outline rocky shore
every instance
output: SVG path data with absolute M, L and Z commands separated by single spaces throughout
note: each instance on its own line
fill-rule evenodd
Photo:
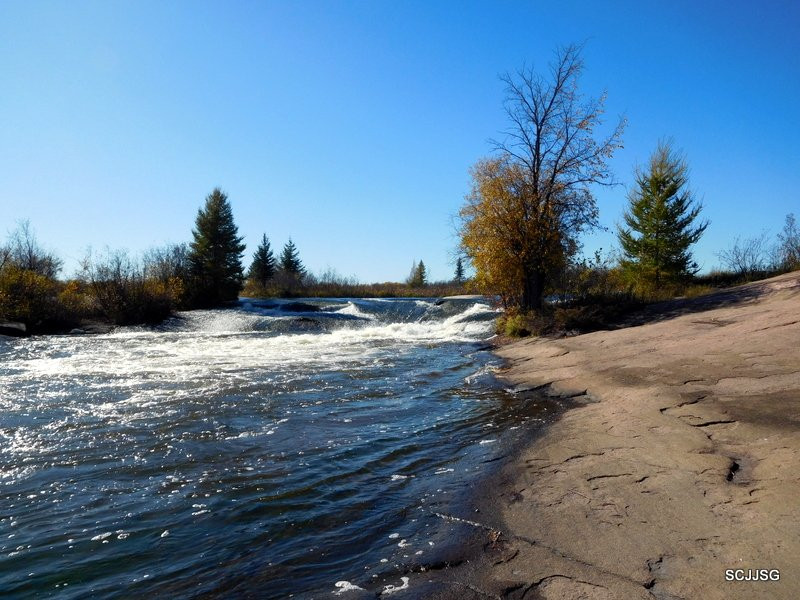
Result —
M 476 533 L 472 556 L 457 566 L 419 575 L 403 598 L 514 598 L 661 599 L 800 598 L 800 273 L 796 272 L 696 299 L 670 301 L 639 315 L 631 327 L 560 339 L 528 339 L 502 347 L 499 352 L 509 363 L 504 376 L 518 387 L 571 398 L 575 405 L 499 472 L 491 487 L 476 490 L 479 506 L 470 525 Z

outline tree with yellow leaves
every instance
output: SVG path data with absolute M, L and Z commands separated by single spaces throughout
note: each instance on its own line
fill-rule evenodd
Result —
M 583 67 L 579 46 L 569 46 L 558 51 L 546 78 L 527 68 L 502 78 L 507 86 L 506 112 L 511 123 L 504 140 L 495 143 L 496 157 L 481 160 L 472 168 L 473 188 L 460 212 L 461 245 L 476 271 L 476 283 L 483 292 L 500 294 L 505 304 L 527 310 L 540 308 L 549 278 L 564 264 L 580 232 L 598 226 L 596 201 L 591 191 L 591 184 L 613 184 L 607 161 L 621 144 L 624 119 L 605 137 L 598 139 L 594 131 L 602 122 L 604 98 L 585 100 L 578 92 L 578 78 Z

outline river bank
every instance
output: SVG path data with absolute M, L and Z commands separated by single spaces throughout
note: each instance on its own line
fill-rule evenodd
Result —
M 638 315 L 630 327 L 555 340 L 527 339 L 500 348 L 498 354 L 509 362 L 503 375 L 519 389 L 535 389 L 574 400 L 575 405 L 500 470 L 491 486 L 477 491 L 477 510 L 472 524 L 481 550 L 473 560 L 439 573 L 406 596 L 437 598 L 788 598 L 800 598 L 800 505 L 800 298 L 800 273 L 796 272 L 692 300 L 667 302 Z

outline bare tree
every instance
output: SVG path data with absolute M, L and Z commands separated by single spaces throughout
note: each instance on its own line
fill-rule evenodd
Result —
M 134 298 L 142 294 L 144 283 L 144 277 L 141 266 L 124 250 L 111 250 L 106 248 L 105 252 L 97 254 L 89 250 L 82 262 L 82 277 L 89 286 L 97 306 L 104 315 L 119 323 L 123 323 L 134 302 Z
M 759 236 L 748 238 L 736 238 L 730 247 L 717 253 L 722 265 L 729 270 L 744 275 L 766 270 L 770 265 L 767 232 L 762 232 Z
M 169 246 L 162 249 L 153 250 L 148 253 L 150 258 L 144 262 L 132 256 L 125 250 L 113 250 L 106 248 L 105 252 L 95 253 L 89 250 L 82 263 L 82 277 L 87 285 L 96 310 L 106 318 L 117 324 L 157 323 L 168 317 L 176 301 L 175 290 L 168 285 L 154 285 L 154 283 L 170 283 L 159 279 L 163 276 L 170 278 L 179 276 L 174 274 L 168 275 L 167 271 L 159 272 L 160 267 L 173 269 L 172 260 L 183 261 L 185 254 L 185 246 Z
M 800 232 L 794 214 L 790 213 L 786 217 L 784 228 L 778 235 L 778 245 L 777 250 L 780 266 L 787 270 L 792 270 L 800 268 Z
M 145 277 L 155 279 L 163 283 L 167 283 L 174 277 L 185 281 L 188 277 L 190 267 L 188 257 L 190 251 L 187 243 L 170 244 L 160 247 L 151 248 L 144 253 L 142 261 Z
M 504 176 L 519 173 L 523 180 L 513 182 L 511 193 L 518 197 L 519 213 L 513 217 L 520 225 L 509 224 L 509 231 L 522 233 L 517 240 L 514 233 L 507 237 L 504 251 L 519 254 L 521 281 L 521 304 L 524 309 L 540 308 L 548 276 L 553 272 L 553 239 L 557 240 L 566 255 L 577 247 L 576 240 L 581 231 L 598 226 L 598 209 L 590 187 L 595 184 L 614 184 L 607 162 L 619 146 L 626 121 L 622 117 L 606 137 L 598 136 L 595 130 L 600 126 L 604 110 L 605 94 L 597 99 L 586 98 L 578 92 L 578 84 L 583 65 L 580 46 L 572 45 L 558 50 L 546 76 L 526 67 L 501 77 L 507 88 L 505 111 L 511 123 L 503 140 L 493 142 L 501 161 L 512 168 L 501 170 Z M 466 215 L 467 219 L 483 218 L 478 203 L 472 202 L 479 210 Z M 541 227 L 527 227 L 528 221 L 548 225 Z M 467 253 L 474 259 L 475 249 L 467 247 Z
M 22 269 L 31 271 L 53 280 L 60 270 L 63 262 L 53 254 L 43 249 L 39 244 L 34 231 L 27 219 L 18 223 L 17 229 L 10 234 L 9 241 L 4 253 L 6 257 L 0 258 L 0 263 L 10 262 Z
M 11 253 L 9 249 L 5 246 L 0 247 L 0 273 L 6 265 L 10 262 Z

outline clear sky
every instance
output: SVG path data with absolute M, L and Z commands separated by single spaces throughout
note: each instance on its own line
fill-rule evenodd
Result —
M 583 91 L 593 96 L 607 90 L 608 122 L 626 114 L 625 146 L 611 162 L 620 187 L 597 190 L 602 223 L 611 228 L 620 218 L 634 166 L 645 162 L 661 137 L 671 136 L 689 159 L 692 184 L 712 224 L 696 248 L 696 258 L 706 270 L 718 264 L 715 254 L 735 237 L 778 231 L 787 212 L 800 213 L 800 2 L 663 1 L 607 2 L 328 1 L 236 2 L 62 1 L 0 0 L 0 234 L 29 218 L 42 243 L 64 258 L 68 275 L 89 246 L 141 250 L 153 245 L 188 240 L 197 210 L 215 185 L 228 192 L 238 226 L 248 245 L 247 264 L 263 231 L 278 249 L 291 235 L 307 267 L 316 272 L 329 266 L 367 282 L 405 279 L 414 259 L 424 259 L 434 280 L 452 277 L 452 252 L 457 243 L 451 221 L 469 188 L 468 167 L 491 150 L 488 141 L 506 127 L 499 74 L 529 64 L 544 68 L 558 45 L 585 41 Z M 586 251 L 613 245 L 614 235 L 601 233 L 586 239 Z

